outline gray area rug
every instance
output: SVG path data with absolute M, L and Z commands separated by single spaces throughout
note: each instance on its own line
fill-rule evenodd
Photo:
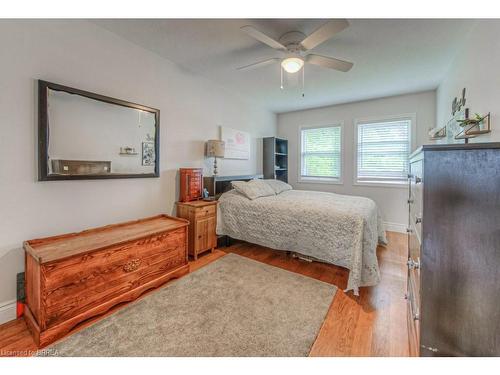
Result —
M 98 322 L 53 345 L 39 354 L 59 356 L 307 356 L 325 317 L 337 289 L 335 286 L 233 254 L 229 254 L 214 262 L 169 284 Z

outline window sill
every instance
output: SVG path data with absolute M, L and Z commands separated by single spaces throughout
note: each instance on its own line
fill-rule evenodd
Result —
M 307 178 L 302 177 L 298 179 L 298 183 L 320 184 L 326 184 L 343 185 L 343 181 L 340 179 L 315 178 L 313 177 Z
M 407 189 L 408 187 L 408 183 L 406 182 L 398 182 L 390 181 L 392 182 L 371 181 L 354 181 L 353 186 L 361 186 L 382 187 L 389 187 L 394 188 Z

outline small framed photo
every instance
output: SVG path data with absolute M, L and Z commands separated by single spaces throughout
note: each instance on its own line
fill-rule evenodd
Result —
M 151 166 L 155 165 L 155 146 L 154 142 L 142 142 L 142 165 L 145 166 Z

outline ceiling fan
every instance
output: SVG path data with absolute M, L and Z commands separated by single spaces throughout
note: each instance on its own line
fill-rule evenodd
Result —
M 249 25 L 241 27 L 244 32 L 255 39 L 283 53 L 283 57 L 277 57 L 271 58 L 237 68 L 239 70 L 247 70 L 262 67 L 273 63 L 280 62 L 282 69 L 289 73 L 297 73 L 302 69 L 305 63 L 313 64 L 322 67 L 345 72 L 349 71 L 352 67 L 354 63 L 334 58 L 318 55 L 307 52 L 326 41 L 349 26 L 348 20 L 340 19 L 335 19 L 324 24 L 308 36 L 298 31 L 287 32 L 280 37 L 278 41 L 270 37 L 253 27 Z

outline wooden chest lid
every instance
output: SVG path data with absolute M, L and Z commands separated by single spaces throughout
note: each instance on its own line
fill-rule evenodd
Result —
M 24 242 L 24 249 L 40 263 L 45 263 L 81 254 L 106 248 L 110 246 L 121 244 L 153 235 L 159 233 L 166 232 L 187 226 L 189 222 L 187 220 L 166 215 L 159 215 L 153 217 L 96 228 L 87 230 L 80 232 L 38 239 L 29 240 Z

